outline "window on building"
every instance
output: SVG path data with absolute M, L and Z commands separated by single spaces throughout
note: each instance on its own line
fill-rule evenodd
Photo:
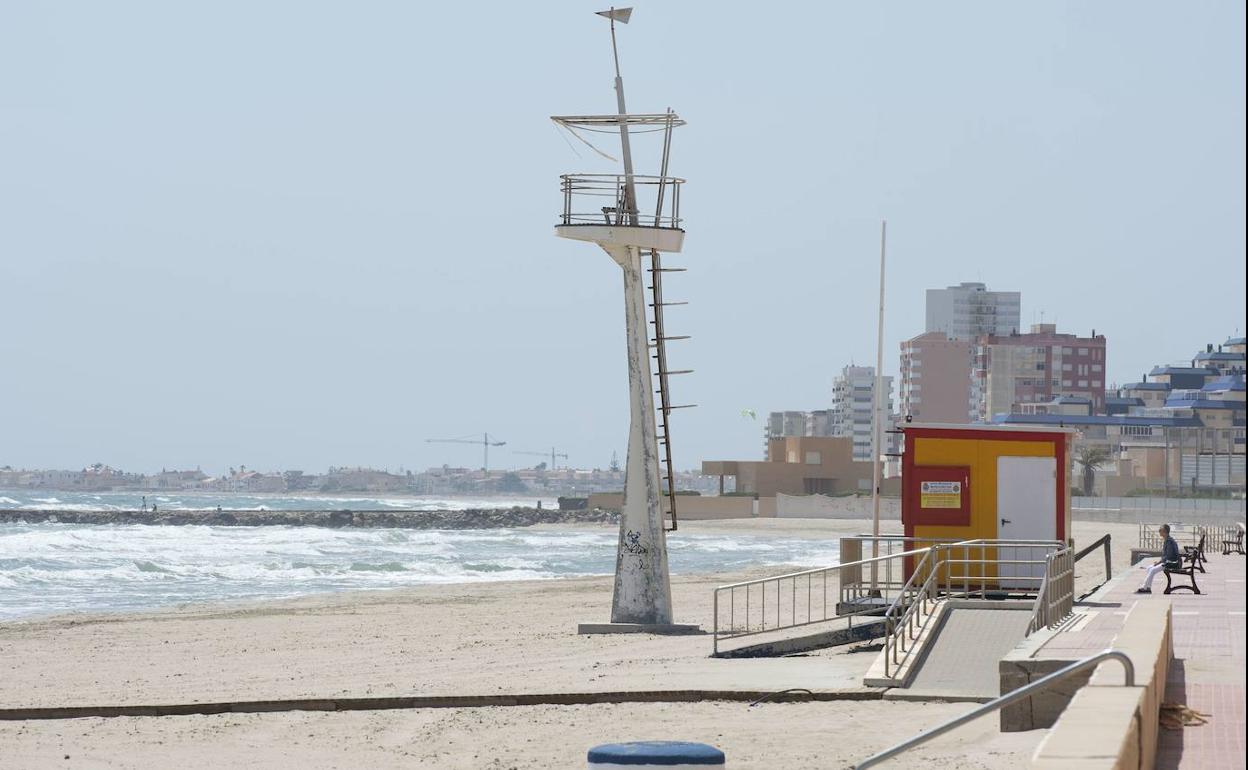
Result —
M 1073 348 L 1069 347 L 1063 347 L 1062 350 L 1063 355 L 1072 355 L 1073 353 Z
M 1086 380 L 1078 380 L 1078 387 L 1083 388 L 1087 388 L 1088 386 L 1088 381 Z
M 822 465 L 821 452 L 817 451 L 805 451 L 805 464 L 810 465 Z
M 1046 364 L 1043 362 L 1038 362 L 1035 367 L 1037 371 L 1042 371 L 1046 369 Z
M 835 492 L 835 480 L 823 478 L 804 478 L 803 485 L 805 494 L 819 494 L 830 495 Z
M 1069 363 L 1064 363 L 1062 367 L 1063 371 L 1073 371 L 1073 364 Z
M 1072 385 L 1072 381 L 1070 380 L 1063 380 L 1062 382 L 1062 386 L 1065 387 L 1071 387 Z
M 1089 348 L 1079 348 L 1078 351 L 1078 355 L 1082 356 L 1086 356 L 1089 352 Z
M 1094 364 L 1090 367 L 1092 372 L 1101 372 L 1103 368 L 1101 364 Z

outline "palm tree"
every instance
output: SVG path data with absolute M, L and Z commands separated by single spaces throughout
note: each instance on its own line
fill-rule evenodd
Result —
M 1085 496 L 1092 496 L 1096 470 L 1110 460 L 1110 453 L 1108 447 L 1101 445 L 1083 445 L 1075 453 L 1075 462 L 1082 467 L 1082 488 Z

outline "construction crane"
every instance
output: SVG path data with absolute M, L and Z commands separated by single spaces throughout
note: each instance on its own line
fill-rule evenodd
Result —
M 482 470 L 488 475 L 488 455 L 490 446 L 502 446 L 507 443 L 504 441 L 492 441 L 489 433 L 483 433 L 481 439 L 469 438 L 469 437 L 445 439 L 426 439 L 427 443 L 446 443 L 469 444 L 482 445 L 484 454 Z
M 562 458 L 567 459 L 568 455 L 564 453 L 557 453 L 553 446 L 549 453 L 545 452 L 531 451 L 515 451 L 512 453 L 517 454 L 543 456 L 550 456 L 550 466 L 551 470 L 557 469 L 556 458 Z

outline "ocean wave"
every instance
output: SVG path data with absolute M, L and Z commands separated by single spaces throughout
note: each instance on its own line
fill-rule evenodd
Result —
M 35 614 L 145 609 L 178 604 L 268 599 L 345 590 L 369 590 L 428 584 L 491 582 L 501 580 L 544 580 L 575 576 L 611 574 L 615 564 L 616 533 L 525 529 L 415 531 L 390 529 L 342 530 L 296 527 L 255 527 L 9 524 L 0 527 L 0 619 Z M 769 536 L 682 535 L 671 539 L 669 559 L 673 573 L 706 572 L 768 564 L 825 566 L 836 562 L 836 542 L 792 539 Z
M 349 570 L 354 571 L 391 572 L 403 572 L 408 571 L 408 567 L 398 562 L 385 562 L 381 563 L 361 562 L 352 562 L 349 567 Z

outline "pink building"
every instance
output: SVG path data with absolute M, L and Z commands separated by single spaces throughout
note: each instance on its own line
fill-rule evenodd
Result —
M 974 344 L 966 340 L 951 339 L 943 332 L 928 332 L 901 343 L 901 367 L 900 415 L 916 422 L 965 424 L 971 422 L 971 377 L 974 366 Z

